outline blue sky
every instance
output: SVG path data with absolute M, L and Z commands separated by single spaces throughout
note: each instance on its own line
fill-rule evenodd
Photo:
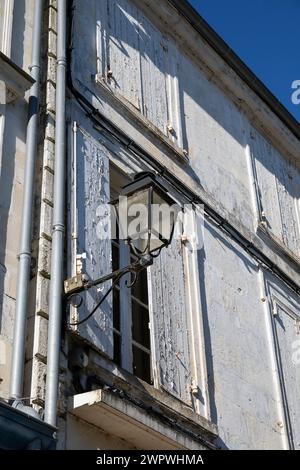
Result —
M 190 0 L 191 4 L 260 79 L 300 123 L 300 104 L 296 105 L 292 103 L 291 96 L 293 91 L 290 86 L 294 80 L 300 80 L 300 0 Z

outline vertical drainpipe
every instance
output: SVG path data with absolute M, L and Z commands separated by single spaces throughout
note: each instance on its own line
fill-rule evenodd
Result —
M 34 21 L 32 43 L 32 54 L 31 75 L 35 82 L 31 88 L 29 98 L 29 112 L 26 141 L 26 158 L 24 180 L 24 187 L 20 245 L 19 261 L 14 331 L 12 362 L 10 389 L 10 396 L 16 400 L 20 400 L 23 395 L 23 385 L 25 350 L 26 328 L 28 294 L 30 277 L 31 255 L 32 219 L 33 213 L 35 169 L 37 146 L 39 98 L 41 59 L 41 43 L 43 6 L 44 0 L 35 0 Z
M 50 289 L 47 364 L 46 391 L 45 404 L 45 421 L 56 427 L 59 375 L 59 364 L 61 337 L 62 301 L 64 250 L 65 180 L 65 156 L 66 152 L 65 105 L 66 83 L 66 0 L 58 0 L 57 5 L 58 11 L 57 16 L 58 20 L 57 29 L 57 64 L 56 87 L 56 112 L 55 145 L 54 188 L 53 228 L 52 237 L 51 276 Z

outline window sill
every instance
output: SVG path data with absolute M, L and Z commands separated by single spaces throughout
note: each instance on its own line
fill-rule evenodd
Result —
M 181 162 L 188 163 L 189 161 L 188 154 L 175 143 L 170 140 L 163 132 L 154 125 L 145 117 L 141 113 L 138 109 L 119 93 L 113 90 L 107 83 L 100 74 L 95 74 L 95 80 L 96 84 L 100 86 L 106 92 L 108 100 L 110 99 L 110 105 L 116 105 L 137 122 L 139 126 L 150 133 L 157 140 L 159 140 L 159 144 L 163 144 L 167 149 L 167 150 L 172 152 Z
M 98 389 L 88 392 L 79 394 L 69 399 L 68 408 L 69 413 L 111 435 L 126 441 L 138 449 L 149 450 L 174 450 L 181 449 L 202 450 L 209 449 L 208 445 L 176 428 L 176 422 L 172 425 L 162 421 L 152 413 L 142 406 L 137 404 L 127 396 L 123 396 L 115 390 L 108 390 Z
M 31 87 L 34 82 L 30 75 L 25 72 L 7 57 L 7 56 L 0 52 L 0 81 L 5 82 L 6 91 L 6 95 L 5 99 L 6 103 L 14 101 L 18 98 L 23 97 L 26 91 Z
M 165 392 L 146 383 L 119 367 L 110 360 L 104 357 L 99 355 L 96 351 L 90 350 L 89 357 L 89 369 L 90 369 L 88 381 L 92 390 L 101 388 L 117 395 L 125 403 L 134 404 L 135 413 L 141 413 L 140 418 L 143 422 L 142 415 L 148 417 L 152 425 L 149 424 L 151 430 L 154 425 L 153 433 L 157 425 L 166 426 L 165 431 L 169 436 L 169 429 L 177 433 L 182 434 L 182 438 L 188 436 L 190 440 L 190 446 L 197 445 L 203 447 L 187 447 L 192 449 L 197 448 L 204 448 L 215 449 L 214 442 L 218 435 L 217 426 L 207 419 L 195 413 L 193 409 L 179 400 Z M 72 409 L 69 410 L 73 413 Z
M 272 243 L 273 246 L 276 250 L 279 255 L 285 258 L 286 258 L 294 264 L 296 263 L 298 267 L 300 261 L 300 257 L 298 256 L 294 253 L 287 247 L 268 229 L 263 221 L 259 221 L 257 228 L 257 232 L 256 230 L 258 236 L 265 241 L 267 240 Z

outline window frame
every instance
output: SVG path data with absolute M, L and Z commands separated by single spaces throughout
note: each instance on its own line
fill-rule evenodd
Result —
M 110 39 L 109 32 L 109 20 L 105 6 L 106 0 L 103 4 L 98 6 L 97 17 L 96 44 L 96 51 L 97 55 L 96 66 L 95 82 L 99 89 L 104 91 L 108 102 L 111 100 L 113 105 L 117 105 L 129 114 L 131 119 L 134 118 L 142 126 L 144 131 L 148 131 L 162 142 L 184 162 L 188 162 L 188 149 L 184 148 L 183 135 L 183 126 L 179 90 L 178 69 L 178 52 L 175 42 L 165 34 L 162 34 L 153 22 L 150 22 L 151 26 L 159 32 L 162 36 L 160 43 L 164 57 L 164 68 L 163 72 L 165 85 L 166 107 L 166 120 L 164 129 L 159 128 L 147 115 L 145 108 L 145 100 L 143 97 L 143 80 L 141 74 L 141 61 L 142 48 L 137 49 L 137 59 L 138 65 L 135 79 L 139 80 L 138 87 L 136 91 L 136 98 L 132 100 L 125 96 L 127 92 L 117 91 L 110 69 L 110 42 L 115 43 Z M 137 9 L 139 19 L 144 19 L 149 22 L 149 18 L 137 7 L 133 7 Z
M 290 450 L 294 448 L 296 443 L 294 432 L 293 420 L 290 415 L 290 399 L 288 395 L 292 390 L 287 388 L 287 363 L 281 349 L 280 332 L 281 328 L 286 335 L 285 324 L 280 323 L 283 317 L 294 323 L 293 327 L 295 332 L 295 336 L 300 334 L 300 317 L 299 296 L 280 280 L 271 273 L 262 268 L 259 271 L 260 277 L 261 290 L 266 308 L 266 320 L 270 341 L 270 352 L 273 364 L 274 376 L 277 391 L 278 399 L 280 421 L 284 424 L 283 429 L 283 438 L 285 449 Z M 294 351 L 291 342 L 291 353 Z
M 148 383 L 153 384 L 151 344 L 150 316 L 149 301 L 148 276 L 147 277 L 147 304 L 133 295 L 133 288 L 128 288 L 125 283 L 130 283 L 131 279 L 131 273 L 122 276 L 115 288 L 119 293 L 119 318 L 120 330 L 116 330 L 113 318 L 113 336 L 117 334 L 120 338 L 120 366 L 134 375 L 138 376 L 134 370 L 134 357 L 133 348 L 135 347 L 149 355 L 149 379 Z M 149 348 L 135 340 L 133 337 L 133 302 L 137 302 L 143 308 L 147 310 L 148 314 L 149 342 Z M 109 172 L 110 178 L 110 191 L 111 199 L 114 200 L 118 197 L 121 187 L 130 181 L 127 175 L 122 172 L 119 167 L 110 162 L 110 168 Z M 130 247 L 126 244 L 124 240 L 111 239 L 112 251 L 112 262 L 114 261 L 113 250 L 114 245 L 118 251 L 118 269 L 130 265 L 133 260 L 136 256 L 130 251 Z M 114 311 L 114 299 L 112 299 L 113 313 Z M 114 181 L 119 177 L 118 182 L 114 184 Z
M 246 148 L 250 178 L 252 185 L 251 189 L 253 197 L 254 210 L 255 220 L 253 221 L 255 230 L 259 237 L 263 238 L 272 244 L 273 247 L 279 251 L 282 255 L 286 256 L 294 262 L 299 263 L 300 255 L 300 247 L 298 253 L 290 247 L 284 238 L 282 215 L 283 210 L 280 204 L 280 195 L 279 186 L 281 185 L 278 180 L 278 174 L 272 173 L 273 186 L 271 189 L 276 196 L 276 206 L 279 216 L 277 219 L 281 225 L 279 235 L 274 229 L 269 227 L 268 222 L 267 203 L 263 189 L 261 185 L 262 176 L 258 164 L 259 160 L 258 153 L 257 140 L 260 136 L 251 130 L 250 135 L 251 139 L 249 144 Z M 300 201 L 291 196 L 289 203 L 289 210 L 294 212 L 295 225 L 294 230 L 300 241 Z M 278 161 L 280 165 L 289 164 L 285 160 L 283 155 L 270 143 L 264 137 L 262 141 L 267 149 L 268 146 L 272 152 L 276 152 L 280 157 Z
M 68 128 L 70 133 L 70 144 L 69 148 L 72 153 L 74 145 L 74 140 L 73 127 L 74 123 L 94 140 L 96 140 L 103 149 L 103 155 L 109 160 L 109 165 L 113 165 L 131 180 L 137 172 L 151 170 L 148 164 L 117 141 L 100 132 L 86 117 L 74 101 L 69 110 L 72 116 L 72 120 Z M 164 393 L 170 393 L 165 388 L 162 382 L 157 361 L 158 356 L 157 343 L 155 336 L 156 332 L 154 323 L 159 311 L 160 307 L 152 297 L 154 286 L 152 286 L 153 276 L 153 269 L 151 267 L 147 269 L 148 288 L 149 308 L 150 342 L 152 375 L 153 380 L 150 386 Z M 118 364 L 114 363 L 112 357 L 104 353 L 102 361 L 104 368 L 116 371 L 113 373 L 124 377 L 124 368 L 118 366 Z M 209 419 L 209 400 L 207 400 L 204 409 L 194 405 L 198 400 L 196 395 L 189 404 L 183 398 L 179 398 L 185 405 L 194 409 L 196 413 Z M 191 329 L 187 326 L 188 336 L 191 343 L 197 342 L 198 345 L 201 341 L 203 352 L 204 350 L 204 339 L 202 335 L 202 328 Z M 70 236 L 69 253 L 70 257 L 69 274 L 71 277 L 70 269 L 74 269 L 75 260 L 71 245 L 74 244 L 73 233 Z M 195 313 L 190 311 L 190 306 L 187 307 L 188 322 L 193 321 L 194 315 L 200 315 L 201 322 L 201 314 L 197 304 Z M 207 397 L 208 395 L 206 388 L 207 381 L 205 368 L 201 367 L 200 373 L 205 389 L 201 388 Z M 69 161 L 69 167 L 70 181 L 73 179 L 74 165 L 73 156 Z M 194 378 L 195 369 L 194 358 L 190 355 L 189 364 L 189 368 Z M 187 281 L 188 271 L 185 270 L 184 247 L 182 244 L 182 261 L 185 272 L 185 281 Z M 185 303 L 189 293 L 184 282 L 183 288 Z M 186 389 L 190 390 L 191 384 L 188 380 L 185 384 Z M 174 188 L 174 197 L 180 199 L 181 197 Z M 198 283 L 198 281 L 192 279 L 188 282 Z M 92 348 L 95 345 L 88 340 L 86 342 L 91 344 Z M 71 206 L 69 209 L 69 216 L 71 216 Z M 69 222 L 71 229 L 74 226 Z M 138 380 L 143 380 L 133 375 Z M 105 357 L 109 359 L 108 363 L 105 359 Z M 193 304 L 189 300 L 188 304 Z

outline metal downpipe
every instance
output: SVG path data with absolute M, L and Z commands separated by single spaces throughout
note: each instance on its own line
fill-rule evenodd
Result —
M 37 145 L 40 79 L 41 57 L 42 16 L 44 0 L 36 0 L 35 6 L 32 45 L 32 56 L 31 75 L 35 82 L 31 88 L 29 98 L 29 112 L 26 141 L 26 158 L 24 180 L 24 189 L 20 244 L 19 262 L 14 330 L 11 377 L 10 388 L 10 397 L 16 399 L 21 399 L 23 394 L 23 385 L 27 311 L 29 283 L 30 279 L 31 255 L 32 219 L 33 214 L 35 169 Z
M 47 360 L 46 394 L 45 403 L 45 421 L 56 427 L 59 375 L 59 365 L 61 334 L 62 302 L 63 273 L 64 251 L 64 233 L 65 229 L 64 225 L 65 187 L 65 156 L 66 150 L 65 117 L 66 73 L 66 0 L 58 0 L 57 4 L 58 12 L 57 38 L 56 113 L 55 144 L 54 192 L 53 228 L 52 237 L 51 278 L 50 288 L 49 309 L 48 345 Z

